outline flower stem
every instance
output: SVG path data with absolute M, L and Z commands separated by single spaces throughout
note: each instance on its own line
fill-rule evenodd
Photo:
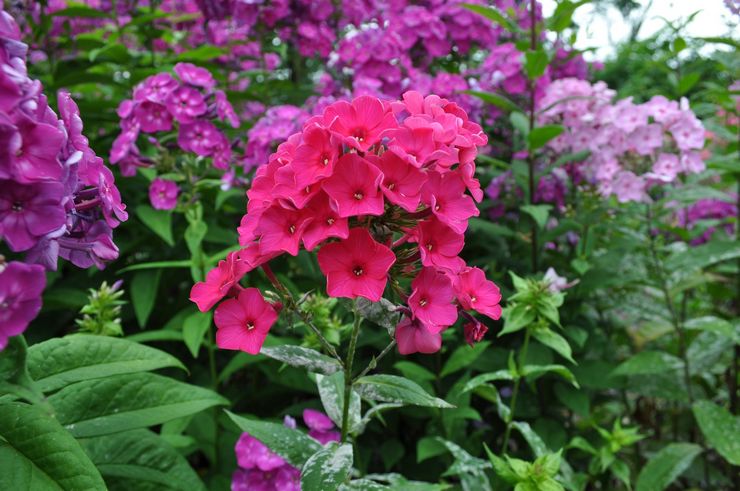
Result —
M 528 174 L 529 203 L 534 204 L 536 188 L 536 180 L 535 157 L 531 148 L 528 148 L 527 156 Z M 538 264 L 538 224 L 532 219 L 531 238 L 531 266 L 533 274 L 537 272 Z M 529 103 L 529 132 L 531 133 L 535 126 L 536 104 L 535 106 L 536 84 L 536 79 L 528 79 L 528 86 L 530 94 Z M 530 51 L 535 52 L 537 49 L 536 26 L 536 0 L 531 0 L 529 9 L 530 11 Z
M 355 381 L 360 378 L 364 376 L 376 367 L 378 362 L 394 348 L 396 344 L 396 342 L 394 338 L 378 355 L 372 359 L 365 369 L 362 370 L 354 379 Z
M 351 396 L 351 392 L 353 381 L 352 374 L 352 370 L 357 343 L 362 319 L 357 308 L 356 300 L 353 300 L 353 308 L 354 320 L 352 332 L 346 360 L 344 365 L 345 369 L 344 374 L 344 388 L 343 411 L 341 433 L 341 444 L 346 441 L 349 428 L 349 411 Z
M 526 331 L 524 342 L 520 351 L 517 372 L 517 377 L 515 381 L 512 396 L 509 415 L 506 422 L 506 426 L 502 448 L 502 452 L 505 456 L 507 453 L 511 430 L 516 408 L 517 400 L 521 382 L 523 369 L 526 359 L 530 337 L 530 331 L 528 328 Z

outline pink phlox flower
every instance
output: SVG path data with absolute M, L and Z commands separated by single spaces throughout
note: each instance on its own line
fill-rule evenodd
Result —
M 380 141 L 381 137 L 386 130 L 396 127 L 398 124 L 389 108 L 384 105 L 379 99 L 371 96 L 361 96 L 350 102 L 340 101 L 326 108 L 324 118 L 332 121 L 330 129 L 334 132 L 343 137 L 344 143 L 359 151 L 364 152 Z
M 453 324 L 457 319 L 457 308 L 452 304 L 454 297 L 452 282 L 448 276 L 435 268 L 424 267 L 411 284 L 412 292 L 408 300 L 408 304 L 411 309 L 413 316 L 427 326 L 430 331 L 439 332 Z
M 170 210 L 176 207 L 179 193 L 179 189 L 176 183 L 172 181 L 159 178 L 155 178 L 151 183 L 149 189 L 149 197 L 153 208 L 160 210 Z
M 46 285 L 46 278 L 44 269 L 41 265 L 23 263 L 14 261 L 7 264 L 0 265 L 0 303 L 3 307 L 0 311 L 0 352 L 6 347 L 8 338 L 23 333 L 30 322 L 37 316 L 42 304 L 41 295 Z
M 244 259 L 239 250 L 238 252 L 229 253 L 226 259 L 219 261 L 218 265 L 207 273 L 205 281 L 196 283 L 191 290 L 190 300 L 196 304 L 201 312 L 206 312 L 227 295 L 233 286 L 237 284 L 246 273 L 253 267 L 250 261 Z
M 435 218 L 431 218 L 420 223 L 413 232 L 411 240 L 417 242 L 423 266 L 443 268 L 455 272 L 461 270 L 464 266 L 464 261 L 458 256 L 464 246 L 464 235 L 456 232 L 444 223 Z
M 214 321 L 217 327 L 216 342 L 219 348 L 244 351 L 250 354 L 258 354 L 271 327 L 277 319 L 278 315 L 273 306 L 264 300 L 259 290 L 255 288 L 246 288 L 241 291 L 236 298 L 227 299 L 216 308 L 214 316 Z
M 259 237 L 259 249 L 261 254 L 267 254 L 278 251 L 283 251 L 293 256 L 297 256 L 304 230 L 314 218 L 302 210 L 291 209 L 275 204 L 264 211 L 260 216 L 255 232 Z
M 463 309 L 468 310 L 474 310 L 495 320 L 499 319 L 502 313 L 500 302 L 502 297 L 499 289 L 493 282 L 485 278 L 485 274 L 482 270 L 476 267 L 468 267 L 459 273 L 455 280 L 455 290 L 458 301 Z
M 302 239 L 304 246 L 306 250 L 313 250 L 318 244 L 331 237 L 346 239 L 349 234 L 348 219 L 340 217 L 327 194 L 322 191 L 311 200 L 306 209 L 307 215 L 313 218 L 304 232 Z
M 421 190 L 427 179 L 427 175 L 393 152 L 385 152 L 380 157 L 368 156 L 370 162 L 380 169 L 382 176 L 381 189 L 387 200 L 392 203 L 399 206 L 409 212 L 415 212 L 419 206 L 421 197 Z
M 350 230 L 348 238 L 340 241 L 324 245 L 318 252 L 318 261 L 320 269 L 327 278 L 327 293 L 333 297 L 355 298 L 361 296 L 371 301 L 376 302 L 380 300 L 386 285 L 388 272 L 396 259 L 392 251 L 387 247 L 375 241 L 367 230 L 363 228 L 354 228 Z
M 399 354 L 406 355 L 417 353 L 431 354 L 440 350 L 442 340 L 440 332 L 436 332 L 426 326 L 417 319 L 412 319 L 408 317 L 404 317 L 396 327 L 394 335 L 397 343 Z
M 206 112 L 207 108 L 204 97 L 197 89 L 187 86 L 181 86 L 171 92 L 166 102 L 167 109 L 174 118 L 181 123 L 191 123 Z
M 466 230 L 469 217 L 479 216 L 479 211 L 471 197 L 465 194 L 466 186 L 459 174 L 455 172 L 450 172 L 443 174 L 436 172 L 429 172 L 427 182 L 422 190 L 422 201 L 429 206 L 433 214 L 441 221 L 458 233 L 462 233 Z
M 334 201 L 340 216 L 345 217 L 365 215 L 381 215 L 384 210 L 383 196 L 380 190 L 380 185 L 383 176 L 379 169 L 355 153 L 349 153 L 341 157 L 332 176 L 322 182 L 322 188 Z

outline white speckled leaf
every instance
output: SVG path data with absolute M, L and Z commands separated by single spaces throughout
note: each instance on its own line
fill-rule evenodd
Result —
M 362 377 L 355 382 L 355 386 L 360 395 L 367 400 L 423 406 L 445 408 L 453 408 L 454 406 L 441 399 L 434 397 L 427 393 L 417 384 L 407 379 L 401 377 L 389 375 L 373 375 Z
M 322 448 L 320 443 L 299 430 L 290 428 L 282 424 L 249 419 L 227 411 L 227 414 L 238 427 L 260 441 L 291 464 L 299 468 L 303 466 L 310 457 Z
M 335 442 L 330 442 L 327 446 L 321 449 L 309 458 L 301 470 L 301 485 L 302 491 L 336 491 L 347 479 L 350 473 L 353 461 L 352 445 L 347 443 L 341 445 Z
M 342 428 L 342 422 L 344 399 L 344 372 L 338 372 L 328 376 L 316 374 L 316 380 L 321 400 L 327 414 L 338 427 Z M 359 427 L 361 418 L 361 402 L 359 394 L 353 389 L 351 393 L 349 412 L 349 430 L 351 434 Z
M 292 345 L 284 345 L 272 347 L 263 347 L 260 353 L 271 358 L 278 360 L 291 366 L 305 368 L 309 371 L 330 375 L 340 370 L 341 366 L 335 359 L 308 348 Z
M 740 418 L 731 414 L 728 410 L 709 401 L 697 401 L 692 408 L 697 421 L 704 435 L 712 447 L 726 459 L 730 463 L 735 466 L 740 466 Z

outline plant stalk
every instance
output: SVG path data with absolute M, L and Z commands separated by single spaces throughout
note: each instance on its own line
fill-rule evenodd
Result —
M 519 354 L 517 373 L 517 377 L 515 381 L 512 396 L 510 407 L 509 417 L 507 418 L 505 431 L 502 448 L 502 452 L 505 456 L 507 454 L 512 424 L 513 422 L 516 408 L 517 400 L 523 375 L 521 373 L 525 363 L 530 339 L 530 330 L 526 329 L 525 339 Z
M 359 336 L 360 327 L 362 319 L 357 308 L 356 300 L 353 300 L 353 308 L 354 320 L 352 333 L 346 359 L 344 366 L 344 390 L 343 411 L 341 433 L 341 443 L 345 443 L 347 438 L 349 427 L 349 410 L 351 398 L 351 391 L 353 383 L 352 370 L 357 343 Z
M 534 204 L 536 188 L 535 159 L 532 150 L 528 147 L 527 157 L 528 171 L 529 204 Z M 532 272 L 535 273 L 538 267 L 538 224 L 532 219 L 531 238 L 531 264 Z M 535 102 L 536 80 L 528 79 L 529 96 L 529 132 L 531 133 L 535 126 L 535 119 L 536 111 Z M 530 0 L 530 50 L 534 53 L 537 49 L 536 26 L 536 0 Z

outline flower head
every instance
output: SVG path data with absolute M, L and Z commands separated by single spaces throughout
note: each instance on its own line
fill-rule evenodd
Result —
M 149 189 L 149 198 L 153 208 L 160 210 L 170 210 L 176 207 L 179 193 L 179 189 L 176 184 L 172 181 L 156 178 L 151 182 Z

